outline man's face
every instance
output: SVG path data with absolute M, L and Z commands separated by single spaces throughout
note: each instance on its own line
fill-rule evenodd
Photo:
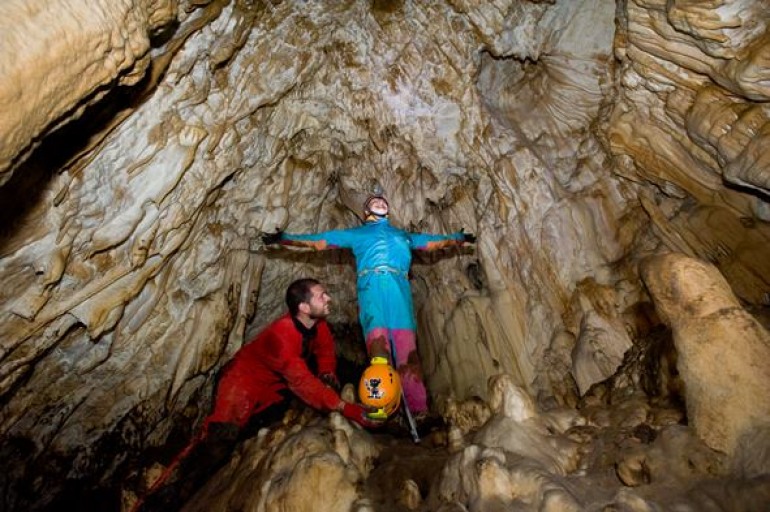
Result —
M 313 319 L 322 319 L 327 317 L 330 312 L 330 308 L 331 298 L 322 285 L 318 284 L 311 287 L 310 290 L 312 294 L 310 299 L 307 303 L 309 307 L 308 315 Z
M 389 212 L 389 208 L 388 204 L 385 200 L 381 198 L 375 197 L 370 200 L 367 205 L 368 210 L 373 213 L 380 216 L 386 216 Z

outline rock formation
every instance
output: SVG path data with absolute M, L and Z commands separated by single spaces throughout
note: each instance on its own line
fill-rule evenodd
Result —
M 707 337 L 751 384 L 740 385 L 740 403 L 763 401 L 768 375 L 726 338 L 742 324 L 753 354 L 766 354 L 767 334 L 760 324 L 770 302 L 770 109 L 770 8 L 764 0 L 497 0 L 493 2 L 388 0 L 321 2 L 262 0 L 7 1 L 0 19 L 0 136 L 0 279 L 0 452 L 11 465 L 1 479 L 3 509 L 45 510 L 77 502 L 107 510 L 117 508 L 116 488 L 135 487 L 148 466 L 190 435 L 206 412 L 217 372 L 233 352 L 283 309 L 283 291 L 292 278 L 311 274 L 326 282 L 334 298 L 342 353 L 357 354 L 354 271 L 348 254 L 264 250 L 258 234 L 278 228 L 301 232 L 347 227 L 358 222 L 358 197 L 378 184 L 390 199 L 395 224 L 422 231 L 449 232 L 463 228 L 479 237 L 474 248 L 416 257 L 412 271 L 420 349 L 435 410 L 455 419 L 450 436 L 457 453 L 447 473 L 472 464 L 491 477 L 464 491 L 467 500 L 442 501 L 447 510 L 539 506 L 565 509 L 597 502 L 575 491 L 548 491 L 559 478 L 591 477 L 591 463 L 604 458 L 592 451 L 623 399 L 633 400 L 631 427 L 657 431 L 675 426 L 649 420 L 671 398 L 663 388 L 682 379 L 689 429 L 660 445 L 687 447 L 702 442 L 709 457 L 730 456 L 703 474 L 761 479 L 769 467 L 746 452 L 767 453 L 766 411 L 708 407 L 719 400 L 716 373 L 703 374 L 692 338 Z M 588 424 L 555 429 L 538 420 L 534 444 L 565 435 L 587 455 L 581 470 L 537 460 L 522 477 L 507 458 L 517 450 L 504 437 L 520 428 L 496 403 L 488 378 L 502 374 L 530 417 L 579 406 Z M 692 311 L 700 296 L 681 295 L 680 264 L 720 285 L 713 299 L 731 312 Z M 649 439 L 643 451 L 628 449 L 616 485 L 645 482 L 642 460 L 657 460 Z M 366 478 L 366 470 L 352 476 L 339 441 L 321 457 L 352 490 Z M 670 327 L 678 359 L 652 357 L 647 340 Z M 619 490 L 614 502 L 630 507 L 647 496 Z M 404 484 L 402 504 L 422 506 L 413 484 Z M 368 507 L 359 492 L 344 503 Z M 660 376 L 655 393 L 650 390 L 649 371 Z M 524 485 L 516 496 L 506 494 L 508 485 Z
M 374 460 L 378 453 L 378 448 L 369 435 L 353 426 L 338 415 L 333 415 L 329 420 L 308 425 L 306 419 L 293 426 L 286 426 L 261 435 L 244 444 L 240 452 L 184 509 L 190 512 L 198 510 L 208 512 L 234 510 L 291 510 L 311 512 L 315 510 L 350 510 L 360 499 L 356 488 L 372 470 Z
M 657 309 L 665 322 L 671 325 L 678 358 L 677 366 L 686 386 L 687 417 L 696 434 L 714 449 L 733 455 L 741 437 L 770 424 L 770 395 L 765 391 L 770 378 L 770 366 L 764 363 L 770 360 L 770 333 L 752 316 L 742 308 L 725 280 L 713 266 L 679 255 L 671 254 L 652 259 L 644 264 L 643 277 L 655 301 Z

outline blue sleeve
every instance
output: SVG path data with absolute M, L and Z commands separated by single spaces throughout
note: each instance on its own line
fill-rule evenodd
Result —
M 349 229 L 345 230 L 334 230 L 311 234 L 298 234 L 282 233 L 281 244 L 288 245 L 311 247 L 320 250 L 334 248 L 352 248 L 355 237 L 352 230 Z
M 413 249 L 416 250 L 424 250 L 428 251 L 442 248 L 453 245 L 461 245 L 464 241 L 464 235 L 462 230 L 452 234 L 446 235 L 419 233 L 407 233 Z

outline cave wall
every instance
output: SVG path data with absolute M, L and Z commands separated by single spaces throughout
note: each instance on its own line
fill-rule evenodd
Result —
M 648 185 L 639 200 L 667 248 L 716 263 L 740 298 L 752 304 L 770 304 L 768 280 L 770 263 L 767 253 L 768 227 L 768 156 L 761 148 L 768 144 L 770 84 L 768 14 L 767 2 L 725 1 L 707 3 L 688 1 L 630 1 L 620 4 L 615 52 L 619 62 L 619 95 L 607 126 L 608 142 L 615 157 L 617 174 Z
M 358 195 L 378 182 L 387 193 L 396 223 L 418 231 L 447 232 L 463 228 L 479 237 L 475 249 L 418 257 L 412 270 L 421 352 L 434 401 L 485 395 L 487 377 L 504 371 L 534 396 L 569 404 L 592 384 L 610 375 L 639 330 L 638 305 L 649 301 L 638 277 L 637 261 L 648 254 L 675 250 L 716 262 L 741 299 L 751 304 L 768 303 L 768 159 L 760 149 L 767 136 L 767 4 L 757 1 L 716 2 L 711 9 L 686 1 L 428 2 L 242 2 L 157 2 L 81 5 L 11 2 L 14 15 L 2 20 L 2 52 L 0 102 L 11 106 L 0 127 L 5 142 L 0 162 L 5 194 L 19 208 L 6 208 L 0 252 L 0 274 L 6 284 L 0 299 L 0 431 L 6 439 L 32 440 L 12 481 L 38 469 L 50 453 L 62 457 L 71 477 L 112 474 L 125 459 L 103 457 L 108 444 L 136 453 L 164 442 L 177 424 L 191 426 L 205 411 L 213 375 L 235 350 L 282 309 L 283 289 L 295 276 L 311 274 L 328 283 L 335 300 L 335 323 L 356 322 L 354 273 L 347 255 L 264 251 L 257 234 L 279 228 L 297 232 L 353 226 Z M 77 141 L 76 147 L 62 147 L 49 141 Z M 23 45 L 25 38 L 57 44 Z M 21 184 L 34 175 L 34 190 Z
M 3 78 L 0 82 L 0 93 L 4 114 L 0 126 L 4 141 L 0 153 L 0 184 L 7 182 L 16 167 L 36 148 L 47 133 L 81 115 L 89 104 L 98 103 L 112 87 L 134 85 L 143 79 L 151 64 L 151 38 L 176 19 L 177 0 L 145 0 L 114 2 L 96 0 L 87 2 L 42 0 L 38 1 L 10 0 L 3 5 L 3 31 L 0 37 L 0 47 L 4 50 L 0 62 Z

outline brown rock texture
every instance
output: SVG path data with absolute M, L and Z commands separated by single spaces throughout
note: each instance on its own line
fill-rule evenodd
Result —
M 118 2 L 93 0 L 88 2 L 68 1 L 64 2 L 11 0 L 4 4 L 0 48 L 4 49 L 0 58 L 0 100 L 4 113 L 0 122 L 3 143 L 0 149 L 0 185 L 8 180 L 13 167 L 37 145 L 42 135 L 53 130 L 66 120 L 80 116 L 88 105 L 97 103 L 112 87 L 134 85 L 142 79 L 151 62 L 150 40 L 153 35 L 176 19 L 176 0 L 142 0 Z
M 452 432 L 452 446 L 460 451 L 472 423 L 488 418 L 489 377 L 503 373 L 540 407 L 577 406 L 580 401 L 634 393 L 639 382 L 611 380 L 660 321 L 649 307 L 657 292 L 640 278 L 639 261 L 674 251 L 711 264 L 732 289 L 728 316 L 713 318 L 711 336 L 722 339 L 736 323 L 751 336 L 762 336 L 740 305 L 762 313 L 770 303 L 770 109 L 770 8 L 764 0 L 496 0 L 491 2 L 390 0 L 321 2 L 294 0 L 6 0 L 0 18 L 0 347 L 0 453 L 16 461 L 0 481 L 7 509 L 63 506 L 59 499 L 133 479 L 148 457 L 194 430 L 207 410 L 217 373 L 233 353 L 282 310 L 284 289 L 296 276 L 313 275 L 327 284 L 336 306 L 330 320 L 339 329 L 343 354 L 361 354 L 352 258 L 343 251 L 265 250 L 259 234 L 277 229 L 305 232 L 356 226 L 361 195 L 380 185 L 390 200 L 393 224 L 415 231 L 445 233 L 463 229 L 479 236 L 474 247 L 415 256 L 411 276 L 418 326 L 418 345 L 434 409 L 467 416 Z M 717 400 L 706 381 L 689 406 L 700 424 L 738 415 L 714 429 L 711 446 L 731 452 L 742 429 L 760 419 L 744 411 L 724 410 L 709 418 L 695 402 Z M 737 371 L 748 361 L 731 346 L 718 344 Z M 761 371 L 752 385 L 741 386 L 739 401 L 750 400 Z M 570 506 L 568 497 L 556 492 L 549 507 Z M 485 503 L 498 503 L 494 486 L 484 488 Z M 497 476 L 499 452 L 483 468 Z M 687 309 L 690 298 L 677 295 L 673 308 Z M 679 272 L 659 262 L 659 277 Z M 419 506 L 411 490 L 404 503 Z
M 684 381 L 688 418 L 696 433 L 711 448 L 733 455 L 741 437 L 770 423 L 770 394 L 764 392 L 770 382 L 770 334 L 756 319 L 743 309 L 724 278 L 713 265 L 677 253 L 653 258 L 645 262 L 642 273 L 660 315 L 672 328 L 678 356 L 677 365 Z

